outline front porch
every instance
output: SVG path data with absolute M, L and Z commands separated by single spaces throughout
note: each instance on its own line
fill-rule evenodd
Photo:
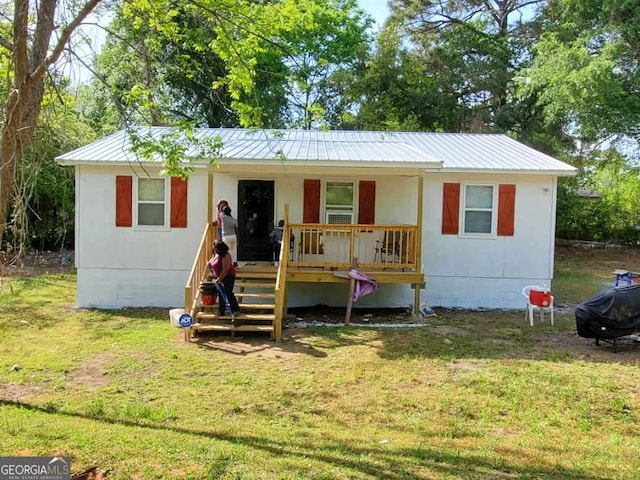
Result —
M 211 245 L 218 235 L 216 222 L 207 222 L 185 289 L 185 311 L 190 313 L 195 320 L 194 326 L 185 330 L 185 338 L 189 340 L 193 332 L 203 330 L 228 331 L 232 334 L 237 331 L 268 331 L 276 341 L 280 341 L 282 334 L 282 322 L 287 312 L 287 284 L 293 282 L 316 284 L 344 284 L 346 308 L 350 313 L 353 282 L 345 275 L 352 269 L 373 278 L 380 284 L 406 284 L 414 286 L 413 299 L 413 312 L 419 311 L 420 292 L 424 282 L 421 257 L 422 233 L 422 178 L 418 179 L 416 224 L 379 224 L 298 223 L 289 221 L 289 206 L 286 202 L 283 206 L 284 227 L 283 242 L 277 267 L 267 263 L 241 262 L 237 272 L 235 293 L 239 297 L 241 314 L 234 318 L 219 317 L 209 312 L 203 314 L 199 290 L 200 282 L 208 277 L 207 262 L 211 254 Z M 209 205 L 213 205 L 213 196 L 211 188 L 209 194 Z M 208 217 L 214 219 L 213 210 L 209 209 Z

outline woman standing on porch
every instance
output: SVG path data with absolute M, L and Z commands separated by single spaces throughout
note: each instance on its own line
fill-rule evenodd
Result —
M 222 241 L 227 245 L 233 259 L 234 265 L 237 265 L 238 226 L 238 222 L 231 214 L 231 207 L 225 207 L 221 216 L 222 228 Z
M 216 210 L 216 220 L 218 231 L 218 238 L 222 238 L 222 224 L 221 215 L 224 209 L 229 206 L 228 202 L 226 200 L 222 199 L 217 203 Z
M 234 314 L 239 312 L 239 305 L 233 291 L 235 282 L 236 272 L 231 255 L 229 253 L 229 248 L 223 241 L 215 240 L 213 244 L 213 255 L 209 262 L 209 266 L 213 272 L 215 285 L 217 285 L 219 302 L 219 312 L 222 317 L 225 313 L 225 305 L 223 300 L 226 296 L 230 307 Z

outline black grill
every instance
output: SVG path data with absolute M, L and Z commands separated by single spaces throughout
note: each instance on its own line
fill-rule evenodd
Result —
M 631 335 L 640 329 L 640 285 L 630 286 L 603 290 L 578 305 L 575 311 L 577 331 L 581 337 L 596 339 L 596 344 L 603 341 L 614 345 L 614 352 L 619 338 Z

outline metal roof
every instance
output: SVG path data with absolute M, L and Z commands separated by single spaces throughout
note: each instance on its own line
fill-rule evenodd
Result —
M 414 167 L 448 171 L 498 171 L 532 173 L 551 173 L 559 175 L 574 175 L 576 168 L 527 146 L 505 135 L 489 134 L 352 131 L 264 130 L 212 128 L 196 130 L 195 135 L 202 139 L 219 137 L 224 145 L 221 152 L 223 160 L 238 164 L 280 164 L 282 158 L 286 158 L 289 163 L 309 165 L 333 163 L 337 165 L 391 167 Z M 131 151 L 128 131 L 123 130 L 90 144 L 57 157 L 58 162 L 64 164 L 93 163 L 124 163 L 142 161 Z M 174 131 L 168 127 L 136 127 L 139 135 L 157 139 Z M 197 153 L 194 147 L 188 150 L 188 156 L 195 157 Z

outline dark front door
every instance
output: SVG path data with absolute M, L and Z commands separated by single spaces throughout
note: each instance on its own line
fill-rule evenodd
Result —
M 238 227 L 239 233 L 238 260 L 245 261 L 272 261 L 272 248 L 269 235 L 273 228 L 274 224 L 274 181 L 240 180 L 238 186 Z

